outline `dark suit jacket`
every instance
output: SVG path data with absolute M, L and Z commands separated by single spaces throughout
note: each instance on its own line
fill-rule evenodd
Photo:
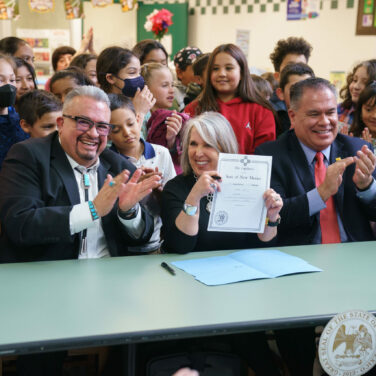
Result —
M 1 225 L 0 248 L 0 262 L 12 262 L 46 260 L 74 259 L 78 257 L 79 239 L 79 234 L 70 235 L 69 215 L 73 205 L 80 203 L 79 193 L 73 170 L 58 140 L 58 132 L 44 138 L 32 139 L 14 145 L 9 152 L 0 173 L 0 219 Z M 111 212 L 107 215 L 101 218 L 104 232 L 111 256 L 119 256 L 127 254 L 127 245 L 139 245 L 145 243 L 151 236 L 153 229 L 153 218 L 142 208 L 142 216 L 145 223 L 145 229 L 139 240 L 130 236 L 117 218 L 117 203 Z M 129 170 L 133 173 L 135 167 L 125 159 L 109 150 L 104 150 L 100 156 L 100 165 L 98 169 L 98 188 L 102 187 L 107 174 L 116 175 L 125 169 Z
M 308 165 L 307 159 L 293 130 L 290 130 L 282 135 L 277 141 L 265 143 L 256 149 L 256 154 L 273 156 L 271 187 L 281 195 L 284 203 L 281 213 L 281 223 L 278 229 L 278 244 L 285 245 L 312 244 L 313 240 L 319 229 L 319 213 L 309 217 L 309 207 L 306 193 L 315 188 L 314 177 Z M 343 181 L 334 197 L 336 207 L 345 229 L 349 241 L 359 241 L 374 240 L 368 220 L 376 220 L 376 206 L 375 202 L 368 206 L 363 204 L 356 195 L 356 187 L 352 180 L 355 169 L 355 164 L 348 166 L 343 175 Z M 355 156 L 357 151 L 365 144 L 372 150 L 372 146 L 360 139 L 338 134 L 332 145 L 330 155 L 330 163 L 334 162 L 337 157 L 345 158 L 351 156 Z

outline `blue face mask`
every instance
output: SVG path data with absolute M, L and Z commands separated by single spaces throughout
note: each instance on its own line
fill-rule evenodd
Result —
M 125 96 L 133 98 L 134 97 L 139 87 L 141 91 L 144 88 L 145 84 L 144 78 L 142 76 L 138 76 L 138 77 L 130 79 L 124 79 L 124 87 L 122 88 L 122 92 Z

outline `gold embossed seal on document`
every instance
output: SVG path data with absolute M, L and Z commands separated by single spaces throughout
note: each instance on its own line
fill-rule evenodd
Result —
M 319 344 L 319 357 L 321 365 L 328 375 L 335 376 L 354 376 L 363 375 L 372 368 L 376 363 L 376 319 L 371 313 L 360 310 L 354 310 L 338 314 L 331 319 L 322 333 Z

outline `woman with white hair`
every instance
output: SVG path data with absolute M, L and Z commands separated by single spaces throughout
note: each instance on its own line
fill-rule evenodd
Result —
M 162 248 L 165 252 L 178 253 L 227 249 L 261 247 L 276 236 L 277 232 L 276 227 L 266 226 L 263 234 L 258 234 L 226 232 L 211 232 L 207 231 L 212 196 L 215 190 L 220 191 L 221 180 L 217 168 L 219 153 L 238 153 L 238 146 L 235 134 L 228 120 L 217 112 L 206 112 L 192 119 L 187 122 L 183 139 L 183 149 L 181 163 L 183 174 L 177 176 L 166 184 L 162 193 L 162 214 L 164 242 Z M 216 337 L 216 343 L 220 343 L 241 358 L 260 376 L 276 376 L 280 374 L 274 363 L 263 332 L 256 332 Z M 282 207 L 282 199 L 272 188 L 263 193 L 269 221 L 278 224 L 279 212 Z M 210 349 L 210 339 L 200 338 L 200 344 L 207 342 Z M 188 346 L 185 339 L 185 349 Z M 253 213 L 244 213 L 245 216 Z
M 215 190 L 220 191 L 221 181 L 217 168 L 219 153 L 238 153 L 238 146 L 235 134 L 229 122 L 221 114 L 214 112 L 206 112 L 192 119 L 187 123 L 183 139 L 183 149 L 181 160 L 182 174 L 169 181 L 164 188 L 162 195 L 163 251 L 174 253 L 184 253 L 194 251 L 202 251 L 228 249 L 237 249 L 266 246 L 264 242 L 272 240 L 277 234 L 277 226 L 279 222 L 279 213 L 282 207 L 282 199 L 273 189 L 269 189 L 263 194 L 267 211 L 268 223 L 263 234 L 238 233 L 230 232 L 208 232 L 207 230 L 213 194 Z M 252 215 L 252 213 L 244 213 L 244 215 Z

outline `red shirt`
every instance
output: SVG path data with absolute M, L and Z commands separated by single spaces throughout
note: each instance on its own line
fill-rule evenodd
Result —
M 243 102 L 241 98 L 237 97 L 225 103 L 218 99 L 219 111 L 231 124 L 238 142 L 240 154 L 253 154 L 256 147 L 261 144 L 267 141 L 271 141 L 276 139 L 276 129 L 274 117 L 271 111 L 258 104 L 250 102 Z M 198 116 L 195 112 L 199 102 L 195 100 L 185 107 L 184 112 L 188 113 L 191 117 Z

